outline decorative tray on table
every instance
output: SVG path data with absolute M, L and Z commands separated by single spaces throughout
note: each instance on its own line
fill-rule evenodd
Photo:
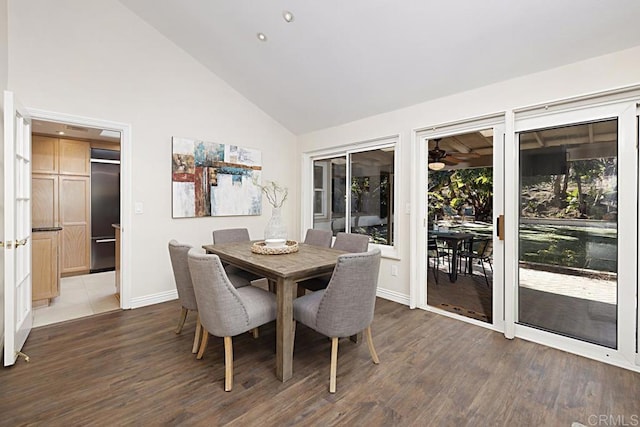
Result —
M 269 255 L 273 255 L 286 254 L 298 252 L 299 248 L 297 241 L 287 240 L 279 244 L 274 245 L 263 241 L 256 242 L 252 245 L 251 250 L 253 253 Z

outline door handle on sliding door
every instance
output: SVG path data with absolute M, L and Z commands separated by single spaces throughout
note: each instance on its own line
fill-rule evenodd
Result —
M 505 236 L 504 229 L 504 215 L 500 215 L 497 217 L 496 226 L 496 233 L 499 239 L 500 240 L 504 240 L 504 234 Z

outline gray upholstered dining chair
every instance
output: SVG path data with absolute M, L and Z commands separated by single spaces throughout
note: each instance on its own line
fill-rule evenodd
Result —
M 323 247 L 331 247 L 332 239 L 333 236 L 331 231 L 311 229 L 308 229 L 305 236 L 304 243 L 306 244 Z
M 212 233 L 213 240 L 213 244 L 221 244 L 226 243 L 246 241 L 250 241 L 249 231 L 245 228 L 235 228 L 233 229 L 224 229 L 214 230 Z
M 339 232 L 333 245 L 333 249 L 341 250 L 346 252 L 357 253 L 366 252 L 368 249 L 369 237 L 365 235 Z M 330 280 L 331 276 L 325 276 L 306 280 L 298 283 L 298 295 L 300 296 L 304 294 L 304 289 L 315 291 L 326 288 Z
M 230 391 L 233 386 L 233 358 L 232 337 L 249 331 L 276 319 L 277 308 L 275 295 L 257 287 L 250 286 L 235 288 L 230 281 L 217 255 L 203 253 L 197 249 L 191 249 L 188 253 L 188 262 L 197 303 L 200 320 L 203 328 L 203 336 L 198 357 L 199 359 L 207 346 L 209 333 L 213 335 L 224 339 L 225 359 L 225 391 Z
M 339 232 L 336 236 L 336 239 L 332 248 L 344 251 L 354 253 L 366 252 L 368 250 L 369 238 L 368 236 L 360 234 Z
M 238 242 L 249 242 L 251 239 L 247 228 L 234 228 L 232 229 L 220 229 L 212 231 L 213 244 L 220 244 Z M 237 287 L 250 285 L 252 281 L 260 279 L 260 277 L 234 266 L 228 265 L 223 265 L 228 276 Z
M 175 240 L 171 240 L 168 244 L 169 252 L 177 290 L 180 303 L 182 307 L 180 318 L 175 333 L 177 334 L 181 333 L 189 311 L 193 311 L 197 312 L 197 305 L 188 264 L 188 252 L 193 246 L 180 243 Z M 193 346 L 192 353 L 197 353 L 201 334 L 201 323 L 200 325 L 199 315 L 196 319 L 196 328 Z
M 330 383 L 329 390 L 331 394 L 336 392 L 336 384 L 338 341 L 340 337 L 348 337 L 364 331 L 373 362 L 378 365 L 379 361 L 373 345 L 370 326 L 373 320 L 380 261 L 380 249 L 376 248 L 368 252 L 340 255 L 330 281 L 326 289 L 314 292 L 294 300 L 293 305 L 293 315 L 295 321 L 300 322 L 322 334 L 330 337 L 332 342 L 331 353 Z
M 172 267 L 179 299 L 182 307 L 181 313 L 175 333 L 180 334 L 182 330 L 189 311 L 193 311 L 197 312 L 197 306 L 196 299 L 193 288 L 192 280 L 188 264 L 188 251 L 193 248 L 191 245 L 177 242 L 176 240 L 171 240 L 168 245 Z M 196 328 L 192 350 L 192 353 L 197 353 L 200 346 L 201 332 L 201 326 L 199 314 L 196 319 Z M 246 286 L 250 283 L 241 278 L 230 277 L 233 286 L 237 288 Z M 254 331 L 254 337 L 257 337 L 257 331 Z

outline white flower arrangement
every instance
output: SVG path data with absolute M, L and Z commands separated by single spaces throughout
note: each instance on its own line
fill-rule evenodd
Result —
M 288 195 L 288 187 L 282 187 L 274 181 L 270 181 L 266 180 L 264 184 L 257 183 L 257 181 L 253 183 L 260 188 L 262 192 L 266 197 L 270 204 L 275 208 L 280 208 L 286 200 Z

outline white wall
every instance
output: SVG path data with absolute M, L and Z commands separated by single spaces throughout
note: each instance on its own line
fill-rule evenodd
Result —
M 132 207 L 135 202 L 144 203 L 144 214 L 133 215 L 130 229 L 125 231 L 132 244 L 131 270 L 133 299 L 141 299 L 175 289 L 168 257 L 167 242 L 172 238 L 198 245 L 210 243 L 212 229 L 230 227 L 248 227 L 253 238 L 261 238 L 271 208 L 265 200 L 262 217 L 171 219 L 171 136 L 182 136 L 261 149 L 263 157 L 263 177 L 296 188 L 297 174 L 289 166 L 295 163 L 296 137 L 115 0 L 9 0 L 9 84 L 25 107 L 130 124 L 132 133 Z M 296 199 L 292 199 L 285 204 L 284 214 L 289 230 L 298 230 Z
M 7 87 L 8 73 L 8 31 L 7 8 L 7 0 L 0 0 L 0 92 L 4 92 Z M 0 349 L 4 344 L 4 286 L 0 286 Z M 3 93 L 0 97 L 0 145 L 4 147 L 4 118 Z M 2 169 L 3 162 L 4 150 L 0 150 L 0 177 L 4 173 Z M 3 257 L 0 257 L 0 277 L 4 277 L 4 262 Z M 0 186 L 0 201 L 3 201 L 3 186 Z M 4 223 L 4 215 L 0 212 L 0 222 Z
M 406 296 L 408 300 L 410 269 L 409 261 L 410 249 L 410 216 L 405 213 L 406 204 L 411 202 L 414 161 L 411 157 L 411 145 L 417 143 L 413 139 L 415 130 L 434 125 L 476 117 L 534 104 L 640 83 L 640 46 L 634 48 L 543 72 L 534 74 L 446 97 L 383 114 L 370 117 L 343 125 L 298 136 L 298 149 L 300 154 L 343 144 L 364 141 L 399 133 L 402 178 L 397 180 L 399 188 L 399 202 L 396 207 L 397 225 L 399 229 L 399 253 L 401 260 L 382 260 L 379 286 L 383 292 Z M 399 263 L 399 277 L 390 276 L 392 263 Z

